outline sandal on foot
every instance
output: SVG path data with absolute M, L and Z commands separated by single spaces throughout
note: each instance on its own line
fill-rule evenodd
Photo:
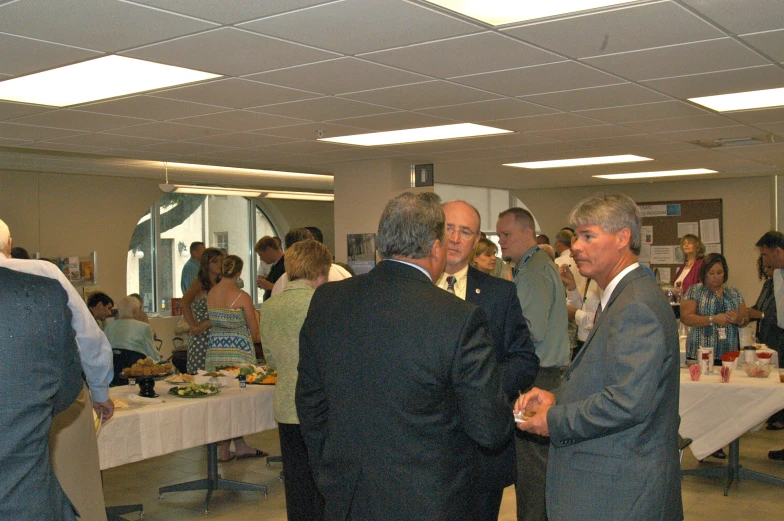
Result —
M 230 451 L 229 453 L 229 457 L 226 459 L 224 459 L 218 458 L 218 461 L 223 463 L 228 462 L 233 460 L 237 457 L 235 453 Z
M 250 453 L 246 454 L 237 455 L 236 458 L 238 460 L 265 457 L 269 455 L 267 452 L 262 451 L 258 449 L 255 449 L 255 452 Z

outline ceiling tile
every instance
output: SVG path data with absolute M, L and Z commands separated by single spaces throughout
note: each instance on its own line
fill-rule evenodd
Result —
M 702 14 L 736 34 L 784 28 L 784 13 L 780 0 L 755 0 L 751 2 L 734 0 L 682 0 L 687 4 L 693 7 Z
M 756 145 L 744 147 L 733 147 L 726 150 L 725 153 L 734 156 L 757 160 L 769 161 L 773 160 L 777 165 L 784 166 L 784 144 L 778 143 L 774 144 Z
M 713 40 L 617 54 L 585 59 L 585 62 L 628 79 L 637 81 L 725 70 L 765 65 L 768 61 L 736 41 L 729 38 Z
M 351 118 L 341 119 L 332 121 L 333 123 L 346 125 L 363 129 L 365 132 L 370 131 L 383 131 L 396 130 L 443 125 L 453 124 L 455 121 L 424 114 L 406 111 Z
M 755 125 L 756 127 L 773 134 L 784 135 L 784 121 L 778 121 L 780 122 L 763 123 Z
M 491 155 L 505 154 L 507 147 L 543 143 L 550 143 L 554 141 L 527 134 L 515 133 L 509 134 L 459 139 L 402 144 L 385 147 L 396 152 L 404 153 L 425 154 L 436 153 L 443 154 L 462 151 L 473 151 L 477 152 L 476 158 L 484 155 L 484 151 L 494 150 Z
M 0 125 L 0 137 L 28 141 L 40 141 L 75 135 L 79 134 L 79 131 L 43 127 L 39 127 L 27 125 L 21 125 L 3 121 Z
M 24 144 L 24 148 L 31 149 L 45 150 L 67 152 L 73 153 L 90 154 L 100 153 L 103 150 L 108 150 L 105 148 L 88 146 L 63 144 L 50 142 L 37 142 L 33 143 Z
M 422 109 L 433 107 L 488 100 L 501 97 L 486 92 L 443 81 L 432 81 L 423 83 L 358 92 L 344 95 L 346 98 L 408 110 Z
M 27 140 L 12 139 L 0 137 L 0 146 L 20 146 L 26 143 L 30 142 Z
M 528 161 L 532 161 L 578 157 L 584 154 L 590 154 L 593 149 L 584 145 L 572 142 L 566 142 L 562 143 L 542 144 L 516 146 L 498 150 L 502 152 L 506 152 L 506 155 L 498 156 L 498 163 L 504 163 Z M 512 171 L 522 171 L 519 169 L 509 170 Z
M 426 80 L 424 76 L 354 58 L 347 57 L 334 60 L 273 71 L 249 76 L 248 79 L 329 95 L 335 95 L 339 94 L 420 82 Z
M 254 130 L 295 124 L 304 122 L 303 120 L 281 116 L 263 114 L 255 112 L 237 110 L 193 117 L 182 118 L 175 121 L 179 123 L 221 129 L 240 131 Z
M 646 86 L 681 99 L 770 88 L 778 88 L 784 86 L 784 70 L 776 66 L 765 66 L 703 74 L 699 74 L 648 81 L 643 82 Z
M 668 143 L 668 139 L 656 135 L 644 134 L 638 134 L 626 136 L 618 136 L 599 138 L 576 139 L 574 141 L 587 146 L 604 149 L 613 148 L 624 149 L 624 153 L 637 153 L 632 151 L 632 147 L 638 147 Z
M 743 35 L 741 38 L 757 49 L 771 57 L 775 60 L 780 62 L 784 62 L 784 30 L 779 30 L 767 32 Z
M 246 29 L 346 54 L 355 54 L 480 31 L 477 26 L 402 0 L 342 0 L 241 25 Z
M 622 83 L 622 80 L 575 62 L 565 61 L 557 63 L 455 78 L 455 82 L 510 96 L 522 96 L 557 91 Z
M 311 98 L 317 96 L 317 94 L 235 78 L 229 78 L 190 86 L 155 92 L 154 96 L 158 97 L 240 109 L 262 105 L 286 102 Z
M 568 113 L 559 113 L 547 115 L 518 118 L 512 118 L 488 121 L 487 125 L 514 131 L 519 132 L 535 132 L 559 129 L 593 126 L 602 123 L 592 119 L 577 115 Z
M 612 123 L 618 123 L 682 117 L 708 114 L 708 112 L 690 104 L 678 101 L 668 101 L 635 105 L 579 111 L 577 113 L 585 116 Z
M 639 131 L 621 126 L 608 124 L 586 127 L 540 131 L 533 132 L 535 135 L 552 139 L 566 141 L 593 139 L 621 136 L 626 136 L 640 133 Z
M 318 122 L 320 123 L 312 123 L 282 127 L 278 127 L 266 130 L 264 134 L 291 138 L 312 141 L 318 138 L 318 133 L 322 132 L 324 137 L 335 137 L 355 134 L 363 132 L 363 129 L 330 123 Z
M 233 0 L 225 2 L 195 2 L 191 0 L 135 0 L 136 2 L 203 19 L 224 24 L 232 24 L 277 14 L 291 10 L 298 9 L 324 3 L 329 0 L 266 0 L 262 2 L 255 0 Z
M 122 54 L 132 57 L 219 74 L 238 76 L 329 59 L 336 56 L 332 53 L 232 28 L 219 29 L 143 47 Z
M 574 58 L 580 58 L 683 43 L 721 37 L 723 33 L 679 6 L 670 2 L 660 2 L 651 4 L 621 8 L 594 14 L 575 16 L 559 20 L 532 24 L 503 30 L 503 32 Z
M 168 142 L 151 145 L 137 148 L 138 150 L 155 152 L 159 153 L 182 154 L 195 154 L 222 151 L 224 151 L 228 148 L 211 145 L 185 142 L 182 141 L 178 142 Z
M 530 116 L 546 114 L 554 112 L 552 109 L 510 98 L 462 104 L 426 109 L 422 109 L 420 112 L 440 117 L 467 122 L 480 122 L 498 119 Z
M 645 132 L 653 133 L 664 132 L 671 132 L 685 130 L 726 127 L 738 125 L 737 123 L 727 118 L 712 114 L 705 114 L 705 115 L 668 119 L 662 119 L 647 121 L 632 121 L 624 123 L 627 126 Z
M 250 148 L 290 142 L 293 139 L 280 137 L 263 135 L 263 134 L 247 132 L 235 132 L 233 133 L 195 138 L 186 140 L 190 142 L 220 146 L 243 148 Z
M 143 118 L 153 120 L 164 120 L 227 111 L 228 109 L 223 107 L 165 99 L 152 96 L 140 95 L 122 99 L 79 106 L 79 109 L 88 112 Z
M 226 151 L 212 152 L 204 154 L 200 154 L 200 157 L 228 161 L 251 161 L 263 158 L 269 159 L 273 155 L 269 154 L 265 155 L 263 152 L 255 148 L 249 148 L 245 149 L 234 149 Z M 281 154 L 281 156 L 292 156 L 288 154 Z
M 284 152 L 290 154 L 316 154 L 348 149 L 357 147 L 328 142 L 318 141 L 311 139 L 306 141 L 299 141 L 259 148 L 260 151 L 265 151 Z
M 341 118 L 359 117 L 391 112 L 395 109 L 328 96 L 305 100 L 253 108 L 249 110 L 272 114 L 284 115 L 314 121 L 323 121 Z
M 52 143 L 88 146 L 100 148 L 122 148 L 142 146 L 159 143 L 162 141 L 158 139 L 124 136 L 100 133 L 89 133 L 69 137 L 54 139 L 47 142 Z
M 630 83 L 588 88 L 525 96 L 524 100 L 566 111 L 571 111 L 623 106 L 669 100 L 669 98 L 650 89 Z
M 0 5 L 0 31 L 99 51 L 112 52 L 205 30 L 215 26 L 213 24 L 136 5 L 126 2 L 98 0 L 65 0 L 54 2 L 47 0 L 26 0 Z
M 10 75 L 23 75 L 65 65 L 100 56 L 101 53 L 20 37 L 0 33 L 0 48 L 4 49 L 0 57 L 0 72 Z
M 112 134 L 160 139 L 174 141 L 198 138 L 228 133 L 230 131 L 196 126 L 164 122 L 156 122 L 145 124 L 125 127 L 111 130 Z
M 95 132 L 144 123 L 144 119 L 93 113 L 75 110 L 63 109 L 54 111 L 36 114 L 15 119 L 13 123 L 87 131 Z
M 363 55 L 365 59 L 440 78 L 453 77 L 562 61 L 558 56 L 496 33 L 487 32 L 476 34 L 377 52 Z
M 31 105 L 19 103 L 0 101 L 0 121 L 7 120 L 38 113 L 56 110 L 58 109 L 36 105 Z
M 758 134 L 760 132 L 751 127 L 743 125 L 735 125 L 737 126 L 679 131 L 667 132 L 660 132 L 659 135 L 672 139 L 682 141 L 706 141 L 731 138 L 748 137 Z
M 784 122 L 784 107 L 780 107 L 777 108 L 753 110 L 725 113 L 728 117 L 746 124 L 755 125 L 774 122 Z

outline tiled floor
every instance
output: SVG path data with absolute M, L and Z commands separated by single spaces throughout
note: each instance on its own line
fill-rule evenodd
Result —
M 107 504 L 112 505 L 140 502 L 144 504 L 145 518 L 150 521 L 226 520 L 261 519 L 268 521 L 286 521 L 284 490 L 279 477 L 281 467 L 279 463 L 266 467 L 264 459 L 233 461 L 220 466 L 222 477 L 259 483 L 268 486 L 268 496 L 253 492 L 218 491 L 213 494 L 209 513 L 205 515 L 203 511 L 204 492 L 183 492 L 166 494 L 163 499 L 158 499 L 157 487 L 205 477 L 207 452 L 202 448 L 196 448 L 104 471 L 104 488 Z M 718 479 L 690 477 L 683 478 L 683 501 L 686 521 L 731 521 L 756 520 L 767 517 L 781 516 L 784 511 L 784 487 L 748 481 L 733 486 L 728 497 L 723 497 L 723 487 Z M 768 450 L 784 448 L 784 431 L 761 431 L 744 436 L 741 440 L 741 466 L 784 478 L 784 463 L 767 460 Z M 274 430 L 247 437 L 250 444 L 279 455 L 278 431 Z M 505 492 L 499 521 L 512 521 L 516 520 L 514 491 L 511 486 Z M 687 449 L 683 463 L 684 468 L 696 468 L 699 464 Z M 719 465 L 718 460 L 710 459 L 701 465 Z M 136 514 L 128 514 L 125 519 L 131 520 L 139 518 Z

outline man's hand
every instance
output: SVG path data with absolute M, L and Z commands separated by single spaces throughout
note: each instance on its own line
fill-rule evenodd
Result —
M 523 422 L 516 425 L 522 431 L 544 436 L 549 436 L 549 427 L 547 423 L 547 413 L 550 407 L 556 403 L 555 396 L 549 392 L 538 388 L 534 388 L 518 398 L 513 411 L 516 413 L 527 410 L 531 410 L 535 412 L 534 416 Z
M 107 421 L 112 418 L 114 411 L 114 405 L 111 399 L 106 400 L 108 401 L 100 402 L 94 402 L 93 407 L 97 414 L 101 417 L 103 422 Z
M 576 283 L 572 272 L 568 264 L 564 264 L 557 267 L 562 281 L 568 290 L 572 291 L 576 289 Z

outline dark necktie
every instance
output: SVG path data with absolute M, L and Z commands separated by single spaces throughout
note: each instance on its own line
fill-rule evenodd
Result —
M 598 319 L 602 312 L 602 307 L 601 302 L 600 302 L 595 314 L 594 319 L 594 326 L 598 320 Z
M 448 276 L 446 279 L 447 285 L 448 283 L 447 290 L 447 291 L 453 294 L 456 294 L 455 289 L 456 277 L 454 276 Z

